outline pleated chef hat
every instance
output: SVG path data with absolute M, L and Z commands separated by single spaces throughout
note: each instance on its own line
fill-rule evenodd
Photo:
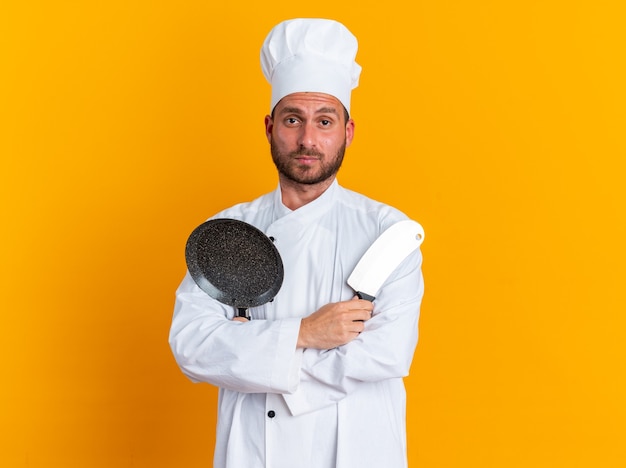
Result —
M 358 46 L 357 39 L 346 27 L 337 21 L 325 19 L 307 19 L 299 18 L 284 21 L 275 26 L 267 36 L 261 49 L 261 64 L 264 75 L 272 87 L 271 104 L 271 111 L 283 97 L 296 92 L 319 92 L 334 96 L 350 111 L 351 90 L 358 86 L 361 68 L 355 61 Z

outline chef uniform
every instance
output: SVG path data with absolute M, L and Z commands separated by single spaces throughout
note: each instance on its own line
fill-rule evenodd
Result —
M 207 296 L 187 273 L 177 291 L 175 309 L 170 334 L 170 346 L 181 369 L 193 382 L 207 382 L 219 387 L 217 435 L 214 468 L 321 468 L 406 467 L 405 392 L 402 378 L 408 374 L 418 337 L 419 310 L 423 292 L 420 250 L 415 251 L 393 272 L 376 297 L 372 319 L 365 322 L 365 329 L 354 341 L 330 350 L 296 349 L 301 319 L 329 303 L 352 299 L 354 292 L 345 282 L 363 253 L 386 228 L 408 217 L 398 210 L 341 187 L 336 180 L 319 198 L 293 211 L 282 204 L 281 187 L 251 202 L 241 203 L 212 217 L 245 220 L 273 238 L 284 265 L 284 282 L 274 301 L 251 309 L 251 322 L 231 321 L 236 310 Z M 337 96 L 348 110 L 350 90 L 357 84 L 360 68 L 354 61 L 357 41 L 342 24 L 328 20 L 295 19 L 280 24 L 271 31 L 262 48 L 263 69 L 272 85 L 272 107 L 287 94 L 300 91 L 324 92 Z M 326 71 L 316 79 L 309 82 L 311 72 Z

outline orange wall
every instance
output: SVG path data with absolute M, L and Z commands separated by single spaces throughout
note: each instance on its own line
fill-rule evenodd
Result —
M 175 289 L 184 272 L 184 242 L 192 229 L 215 211 L 273 189 L 277 183 L 263 132 L 263 118 L 269 105 L 269 92 L 257 60 L 264 34 L 279 20 L 297 16 L 329 16 L 345 22 L 360 40 L 361 85 L 352 96 L 357 133 L 339 180 L 345 185 L 397 206 L 425 225 L 424 268 L 427 284 L 418 349 L 408 384 L 410 459 L 413 467 L 626 467 L 625 247 L 625 10 L 623 1 L 582 0 L 362 1 L 303 7 L 281 0 L 245 9 L 233 2 L 165 1 L 52 2 L 7 0 L 0 7 L 0 186 L 3 226 L 0 234 L 2 318 L 0 404 L 0 467 L 210 467 L 216 390 L 207 385 L 191 385 L 176 368 L 166 342 Z

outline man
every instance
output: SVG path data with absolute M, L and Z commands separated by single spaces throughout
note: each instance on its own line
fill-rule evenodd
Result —
M 216 214 L 213 218 L 235 218 L 250 223 L 272 237 L 281 256 L 285 273 L 282 287 L 271 303 L 251 309 L 252 319 L 234 318 L 235 310 L 208 297 L 187 275 L 178 289 L 169 342 L 181 370 L 193 381 L 210 383 L 220 388 L 214 468 L 406 467 L 405 392 L 402 378 L 408 374 L 417 341 L 419 311 L 423 290 L 419 249 L 401 264 L 383 286 L 374 303 L 357 299 L 345 281 L 363 253 L 386 228 L 407 217 L 396 209 L 341 187 L 335 179 L 345 153 L 354 136 L 354 122 L 349 116 L 351 90 L 357 86 L 361 67 L 354 62 L 358 42 L 340 22 L 317 19 L 295 19 L 278 24 L 268 35 L 261 50 L 262 70 L 272 86 L 271 115 L 265 117 L 265 129 L 280 182 L 276 190 L 251 202 L 240 204 Z

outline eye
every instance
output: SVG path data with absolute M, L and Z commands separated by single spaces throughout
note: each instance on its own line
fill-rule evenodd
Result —
M 329 126 L 333 123 L 331 121 L 327 119 L 324 119 L 320 121 L 320 124 L 325 127 L 328 126 Z
M 285 123 L 290 126 L 296 125 L 300 122 L 299 121 L 297 118 L 293 117 L 289 117 L 285 119 Z

